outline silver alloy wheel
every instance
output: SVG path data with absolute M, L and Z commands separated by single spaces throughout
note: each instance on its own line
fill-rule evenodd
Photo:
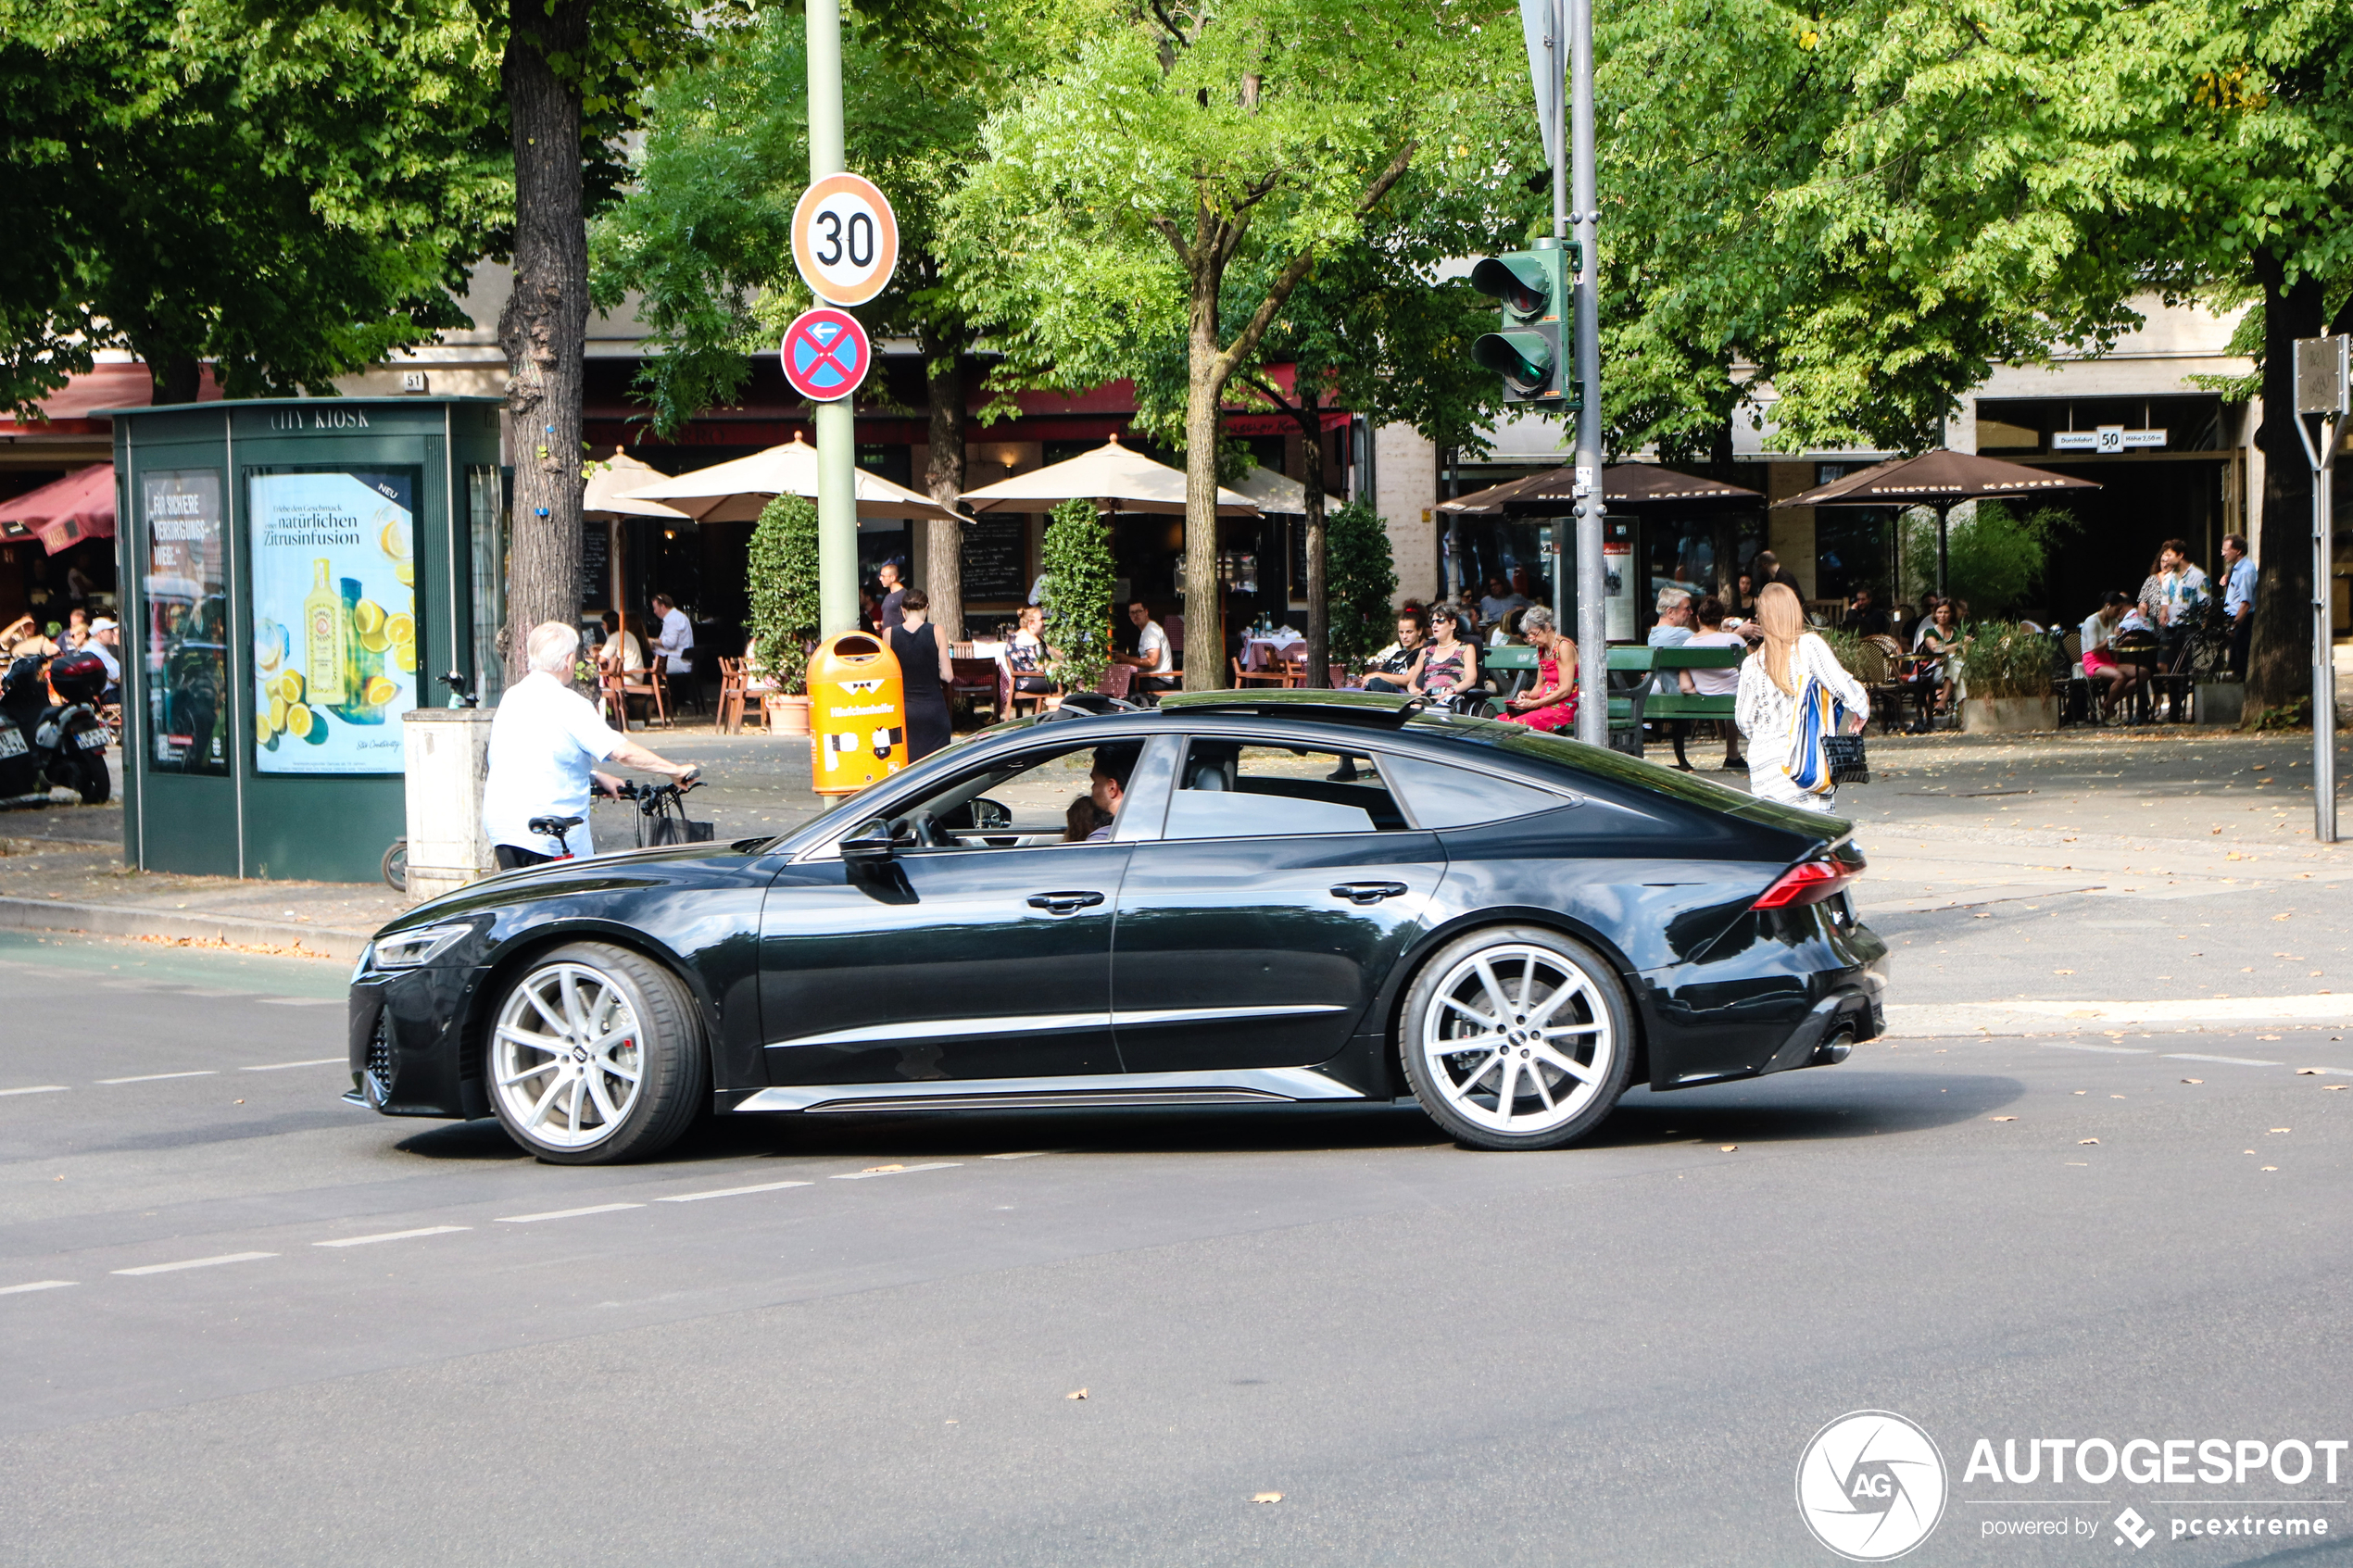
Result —
M 1604 999 L 1582 969 L 1556 951 L 1511 942 L 1476 950 L 1453 965 L 1434 989 L 1420 1022 L 1418 1047 L 1429 1079 L 1455 1112 L 1478 1127 L 1513 1135 L 1538 1135 L 1561 1126 L 1579 1115 L 1611 1079 L 1618 1045 Z
M 616 980 L 587 965 L 563 960 L 532 971 L 510 991 L 495 1027 L 492 1063 L 494 1089 L 514 1126 L 552 1148 L 587 1148 L 612 1135 L 637 1101 L 644 1062 L 640 1020 Z

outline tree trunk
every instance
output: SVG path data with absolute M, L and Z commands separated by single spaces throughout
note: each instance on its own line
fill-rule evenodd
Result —
M 1227 684 L 1225 665 L 1221 586 L 1218 574 L 1217 451 L 1224 378 L 1220 373 L 1217 306 L 1222 283 L 1222 261 L 1214 245 L 1202 245 L 1192 282 L 1188 353 L 1189 384 L 1186 421 L 1186 559 L 1184 684 L 1188 691 L 1216 690 Z
M 1327 529 L 1325 509 L 1324 448 L 1317 394 L 1312 387 L 1301 386 L 1297 413 L 1305 435 L 1303 460 L 1306 596 L 1308 605 L 1306 685 L 1311 688 L 1326 688 L 1329 683 L 1329 630 Z
M 193 403 L 198 400 L 201 388 L 201 363 L 195 356 L 167 354 L 149 361 L 153 403 L 158 407 Z
M 508 96 L 516 170 L 516 214 L 512 293 L 500 319 L 497 336 L 510 365 L 507 408 L 514 481 L 504 643 L 510 683 L 525 674 L 524 645 L 530 629 L 545 621 L 577 622 L 581 603 L 584 356 L 589 304 L 581 152 L 582 107 L 577 87 L 560 79 L 549 56 L 584 57 L 587 41 L 588 0 L 510 0 L 510 33 L 501 68 Z
M 2303 444 L 2296 430 L 2294 361 L 2296 339 L 2319 335 L 2323 320 L 2322 287 L 2309 272 L 2290 286 L 2281 259 L 2269 254 L 2257 257 L 2256 272 L 2265 293 L 2264 413 L 2255 442 L 2266 457 L 2259 538 L 2260 578 L 2255 602 L 2248 674 L 2247 716 L 2251 723 L 2269 711 L 2288 709 L 2312 695 L 2312 621 L 2311 474 Z
M 959 507 L 964 477 L 963 430 L 965 409 L 959 340 L 953 339 L 945 344 L 927 344 L 928 452 L 925 475 L 925 490 L 936 503 L 951 510 Z M 953 642 L 964 639 L 961 574 L 962 525 L 936 519 L 927 524 L 925 574 L 931 606 L 930 619 L 943 640 Z

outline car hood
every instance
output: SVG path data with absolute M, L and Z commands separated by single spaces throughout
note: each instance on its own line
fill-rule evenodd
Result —
M 714 861 L 739 861 L 772 841 L 766 836 L 724 843 L 705 843 L 623 851 L 502 872 L 412 908 L 379 929 L 377 938 L 406 930 L 563 893 L 625 887 L 674 880 L 690 868 Z

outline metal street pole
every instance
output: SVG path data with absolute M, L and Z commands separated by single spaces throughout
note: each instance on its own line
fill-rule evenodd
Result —
M 1550 0 L 1548 8 L 1546 99 L 1540 107 L 1540 117 L 1547 132 L 1547 151 L 1552 171 L 1553 233 L 1555 245 L 1567 242 L 1568 234 L 1568 176 L 1566 129 L 1567 0 Z M 1551 529 L 1551 569 L 1553 602 L 1556 613 L 1570 603 L 1566 565 L 1572 549 L 1566 520 L 1554 518 Z M 1583 690 L 1581 668 L 1579 681 Z M 1578 625 L 1582 626 L 1581 609 Z
M 2343 420 L 2353 399 L 2353 340 L 2342 335 L 2297 340 L 2296 347 L 2296 423 L 2313 473 L 2312 638 L 2313 781 L 2316 842 L 2326 844 L 2337 841 L 2334 765 L 2334 690 L 2331 605 L 2333 469 Z M 2322 415 L 2318 445 L 2303 420 L 2307 412 Z
M 1598 217 L 1593 107 L 1592 0 L 1566 0 L 1573 82 L 1569 99 L 1572 226 L 1582 264 L 1574 282 L 1575 371 L 1580 395 L 1575 454 L 1575 500 L 1579 665 L 1579 739 L 1605 747 L 1608 738 L 1607 647 L 1604 589 L 1601 405 L 1595 227 Z
M 815 427 L 818 459 L 819 600 L 822 632 L 828 636 L 858 625 L 858 573 L 853 398 L 846 397 L 815 405 Z M 806 19 L 811 182 L 846 170 L 839 0 L 808 0 Z

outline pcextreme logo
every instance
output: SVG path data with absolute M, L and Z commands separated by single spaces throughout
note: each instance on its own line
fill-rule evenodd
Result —
M 1880 1562 L 1900 1557 L 1926 1540 L 1943 1516 L 1947 1496 L 1947 1474 L 1940 1451 L 1924 1429 L 1901 1415 L 1881 1411 L 1860 1411 L 1837 1418 L 1818 1431 L 1803 1451 L 1796 1473 L 1796 1499 L 1801 1514 L 1815 1537 L 1832 1552 L 1854 1562 Z

